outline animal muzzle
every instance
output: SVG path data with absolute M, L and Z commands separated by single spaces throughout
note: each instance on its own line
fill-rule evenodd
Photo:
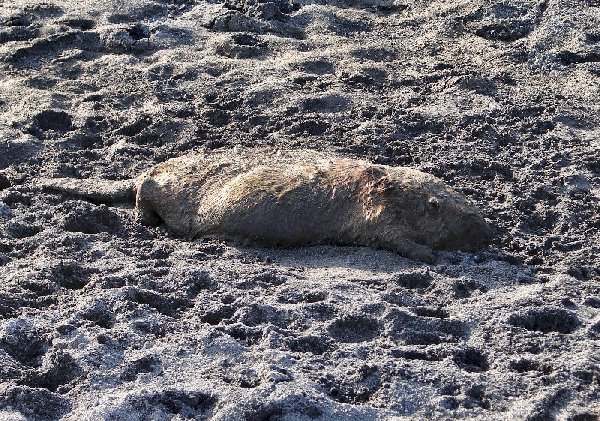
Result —
M 453 250 L 474 251 L 486 247 L 491 242 L 493 235 L 493 231 L 481 216 L 477 215 L 469 215 L 462 220 L 460 225 L 453 231 L 451 236 L 444 243 L 442 248 L 448 250 Z

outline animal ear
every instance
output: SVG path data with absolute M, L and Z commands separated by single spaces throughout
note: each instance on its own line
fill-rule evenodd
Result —
M 391 183 L 389 178 L 386 176 L 382 176 L 374 182 L 374 186 L 377 190 L 382 192 L 389 191 L 393 189 L 393 183 Z
M 431 196 L 428 200 L 428 202 L 429 208 L 435 211 L 438 211 L 440 206 L 439 200 L 434 196 Z

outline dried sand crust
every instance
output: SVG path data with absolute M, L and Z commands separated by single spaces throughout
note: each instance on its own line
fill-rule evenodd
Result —
M 600 7 L 597 1 L 421 1 L 163 0 L 31 1 L 0 1 L 0 381 L 0 415 L 7 419 L 56 420 L 114 419 L 317 420 L 441 419 L 588 420 L 598 418 L 600 325 L 599 251 L 600 91 Z M 354 246 L 319 246 L 288 249 L 238 245 L 219 240 L 190 241 L 175 236 L 163 225 L 148 228 L 136 222 L 128 205 L 108 206 L 37 190 L 35 180 L 61 178 L 119 181 L 125 183 L 160 163 L 193 151 L 232 151 L 235 147 L 307 150 L 431 173 L 466 197 L 496 230 L 490 248 L 477 252 L 442 251 L 430 265 L 388 251 Z

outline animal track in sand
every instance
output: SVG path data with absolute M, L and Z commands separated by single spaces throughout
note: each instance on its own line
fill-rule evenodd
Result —
M 71 406 L 68 399 L 61 396 L 46 389 L 40 388 L 32 388 L 25 386 L 14 386 L 8 388 L 0 398 L 0 407 L 10 407 L 34 419 L 53 421 L 60 419 L 63 415 L 71 410 Z
M 485 353 L 478 349 L 474 348 L 467 348 L 459 351 L 454 354 L 453 360 L 459 367 L 468 372 L 478 372 L 487 371 L 489 367 L 488 359 Z
M 347 315 L 335 320 L 329 325 L 328 330 L 331 336 L 338 341 L 344 343 L 362 342 L 371 340 L 380 335 L 381 326 L 379 321 L 370 317 L 362 315 Z
M 331 61 L 324 59 L 313 59 L 297 62 L 294 66 L 300 70 L 302 70 L 305 72 L 318 75 L 333 74 L 335 69 L 334 65 Z
M 52 392 L 56 392 L 63 394 L 69 390 L 68 384 L 76 380 L 84 374 L 82 369 L 68 352 L 60 350 L 48 353 L 44 357 L 44 362 L 41 368 L 34 371 L 29 371 L 27 375 L 18 382 L 18 384 L 27 386 L 33 388 L 39 388 L 46 389 Z
M 431 345 L 443 343 L 455 343 L 466 337 L 467 333 L 467 327 L 465 323 L 457 319 L 425 316 L 425 317 L 415 314 L 403 309 L 398 309 L 392 308 L 386 315 L 387 329 L 388 333 L 392 339 L 401 341 L 407 345 Z
M 9 355 L 17 361 L 27 366 L 36 367 L 41 364 L 41 359 L 46 352 L 49 344 L 47 339 L 43 333 L 33 325 L 24 319 L 13 319 L 8 322 L 0 334 L 0 347 Z
M 378 366 L 372 365 L 364 364 L 357 369 L 352 368 L 348 370 L 348 375 L 343 377 L 330 374 L 326 374 L 318 378 L 317 380 L 325 390 L 326 393 L 333 399 L 339 402 L 357 404 L 366 404 L 381 387 L 382 383 L 381 379 L 382 375 L 381 371 Z
M 120 377 L 123 381 L 134 381 L 138 376 L 138 374 L 145 373 L 152 373 L 158 376 L 162 371 L 162 367 L 160 357 L 157 355 L 148 355 L 137 359 L 127 364 L 124 368 L 122 373 Z
M 399 286 L 408 289 L 424 289 L 430 286 L 433 280 L 433 277 L 428 270 L 417 269 L 413 271 L 397 273 L 392 277 L 392 281 Z
M 326 338 L 322 336 L 312 335 L 308 335 L 306 336 L 302 336 L 295 338 L 289 340 L 288 346 L 292 352 L 309 353 L 316 355 L 321 355 L 335 348 L 334 344 Z
M 160 414 L 165 418 L 167 414 L 179 416 L 187 419 L 191 418 L 202 419 L 206 417 L 218 402 L 218 398 L 207 392 L 173 388 L 160 391 L 142 391 L 131 394 L 119 403 L 113 414 L 107 414 L 109 418 L 119 418 L 120 414 L 125 412 L 129 414 L 134 413 L 144 419 L 148 419 Z
M 258 36 L 252 34 L 242 33 L 237 33 L 230 36 L 220 44 L 216 46 L 215 53 L 221 56 L 233 59 L 249 59 L 263 57 L 268 51 L 268 44 Z
M 575 312 L 555 307 L 546 306 L 539 308 L 532 308 L 524 311 L 512 313 L 508 319 L 508 323 L 513 326 L 523 328 L 530 331 L 536 331 L 544 333 L 556 332 L 566 334 L 573 333 L 581 324 Z
M 476 35 L 489 41 L 493 41 L 512 42 L 528 36 L 535 28 L 541 16 L 547 7 L 546 2 L 536 2 L 524 3 L 516 2 L 515 6 L 504 3 L 496 3 L 489 6 L 480 8 L 475 12 L 463 18 L 463 23 L 465 23 L 468 30 L 472 31 Z

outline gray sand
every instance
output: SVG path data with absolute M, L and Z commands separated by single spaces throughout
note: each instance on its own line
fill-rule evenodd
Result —
M 346 2 L 226 0 L 59 0 L 47 1 L 0 1 L 0 414 L 2 420 L 185 420 L 390 420 L 417 419 L 597 420 L 600 416 L 600 5 L 599 1 L 428 1 L 350 0 Z M 189 242 L 161 227 L 144 227 L 135 222 L 130 208 L 105 206 L 40 192 L 34 185 L 42 176 L 126 180 L 165 160 L 191 150 L 258 146 L 317 149 L 391 165 L 406 165 L 439 176 L 475 203 L 496 231 L 492 247 L 479 253 L 439 253 L 436 264 L 424 265 L 389 252 L 357 247 L 327 246 L 277 250 L 213 240 Z

